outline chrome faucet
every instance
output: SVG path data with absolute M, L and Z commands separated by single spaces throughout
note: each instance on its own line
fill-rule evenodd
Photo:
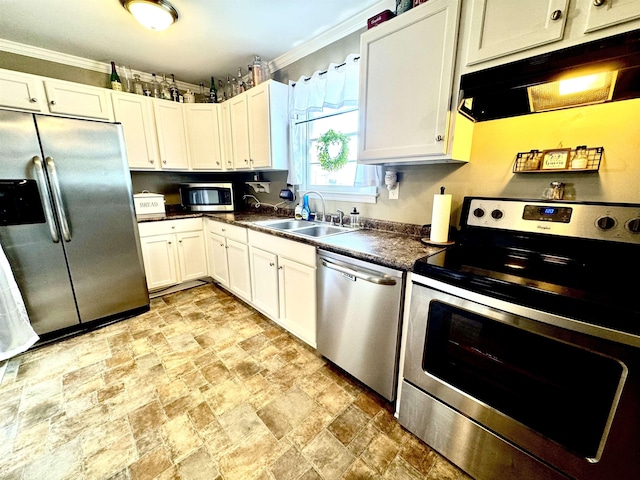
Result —
M 320 192 L 316 191 L 308 191 L 304 193 L 307 194 L 316 193 L 320 198 L 322 202 L 322 216 L 320 221 L 324 221 L 325 219 L 326 209 L 325 200 L 323 196 Z M 317 215 L 316 218 L 317 220 Z
M 338 218 L 339 226 L 343 226 L 344 216 L 344 211 L 338 208 L 336 211 L 338 214 Z

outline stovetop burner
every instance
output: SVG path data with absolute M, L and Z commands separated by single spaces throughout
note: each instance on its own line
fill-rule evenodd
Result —
M 463 205 L 460 237 L 456 245 L 434 255 L 415 261 L 414 272 L 456 286 L 514 303 L 599 325 L 640 335 L 640 308 L 635 298 L 636 287 L 626 279 L 640 271 L 640 233 L 636 231 L 640 221 L 640 205 L 566 202 L 545 203 L 535 200 L 502 199 L 466 197 Z

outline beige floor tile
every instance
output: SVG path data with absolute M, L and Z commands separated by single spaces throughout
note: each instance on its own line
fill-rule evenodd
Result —
M 177 462 L 183 459 L 201 446 L 203 442 L 201 438 L 191 423 L 186 413 L 165 423 L 161 428 L 163 439 L 168 448 L 173 461 Z
M 178 468 L 181 480 L 214 480 L 221 479 L 219 471 L 217 467 L 217 463 L 211 456 L 205 447 L 202 447 L 196 451 L 179 463 Z
M 309 458 L 315 468 L 320 474 L 324 478 L 328 480 L 339 479 L 348 469 L 355 459 L 339 441 L 330 433 L 324 429 L 320 434 L 305 447 L 302 451 L 305 457 Z
M 263 480 L 404 479 L 467 480 L 467 476 L 399 426 L 393 415 L 393 407 L 274 323 L 214 285 L 204 286 L 153 299 L 150 312 L 94 331 L 30 351 L 8 361 L 0 389 L 0 480 Z

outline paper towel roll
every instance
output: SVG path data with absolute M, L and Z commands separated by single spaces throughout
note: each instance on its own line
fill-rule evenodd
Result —
M 430 235 L 430 241 L 438 243 L 446 243 L 448 240 L 449 225 L 451 206 L 451 194 L 436 194 L 434 197 L 431 226 Z

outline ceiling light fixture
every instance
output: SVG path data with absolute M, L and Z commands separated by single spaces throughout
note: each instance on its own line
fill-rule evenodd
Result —
M 135 17 L 137 21 L 145 27 L 155 31 L 161 31 L 166 29 L 177 20 L 179 16 L 177 11 L 167 0 L 120 0 L 120 2 L 126 10 L 127 10 Z

